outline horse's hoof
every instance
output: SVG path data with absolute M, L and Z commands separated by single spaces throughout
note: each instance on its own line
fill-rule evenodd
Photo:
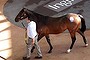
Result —
M 52 53 L 52 51 L 48 51 L 48 53 Z
M 71 49 L 69 49 L 68 48 L 67 53 L 70 53 L 71 51 Z
M 52 51 L 53 47 L 51 47 L 49 51 L 48 52 L 48 53 L 52 53 Z
M 85 44 L 85 47 L 89 46 L 87 45 L 89 44 Z

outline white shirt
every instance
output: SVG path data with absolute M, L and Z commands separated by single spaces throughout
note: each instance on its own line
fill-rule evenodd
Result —
M 30 21 L 32 22 L 28 23 L 27 31 L 27 35 L 31 38 L 34 38 L 37 34 L 36 27 L 36 23 L 34 21 Z

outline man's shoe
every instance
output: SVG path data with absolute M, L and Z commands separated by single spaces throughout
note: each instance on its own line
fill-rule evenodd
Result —
M 35 59 L 42 59 L 42 56 L 36 56 Z
M 30 60 L 30 58 L 24 57 L 23 56 L 23 60 Z

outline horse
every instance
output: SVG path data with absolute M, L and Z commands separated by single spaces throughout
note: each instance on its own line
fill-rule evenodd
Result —
M 69 49 L 67 51 L 68 53 L 71 52 L 71 51 L 76 40 L 76 32 L 80 34 L 82 37 L 86 47 L 87 45 L 88 47 L 88 44 L 85 36 L 84 33 L 86 31 L 86 27 L 85 20 L 82 15 L 74 13 L 68 13 L 62 16 L 58 17 L 54 17 L 44 16 L 35 12 L 32 11 L 26 8 L 23 8 L 17 15 L 15 18 L 15 22 L 18 22 L 26 18 L 30 19 L 31 21 L 35 21 L 36 23 L 36 27 L 38 28 L 36 28 L 39 35 L 38 40 L 38 41 L 43 37 L 45 36 L 48 43 L 50 47 L 50 51 L 49 49 L 48 53 L 51 53 L 53 48 L 50 41 L 49 34 L 58 34 L 64 32 L 66 30 L 68 30 L 70 34 L 72 41 L 72 42 Z M 35 48 L 32 48 L 32 52 L 33 50 Z M 81 29 L 80 27 L 81 25 Z

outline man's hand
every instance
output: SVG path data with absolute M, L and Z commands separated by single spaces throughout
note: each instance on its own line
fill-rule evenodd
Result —
M 35 39 L 33 37 L 32 42 L 33 45 L 35 43 Z

